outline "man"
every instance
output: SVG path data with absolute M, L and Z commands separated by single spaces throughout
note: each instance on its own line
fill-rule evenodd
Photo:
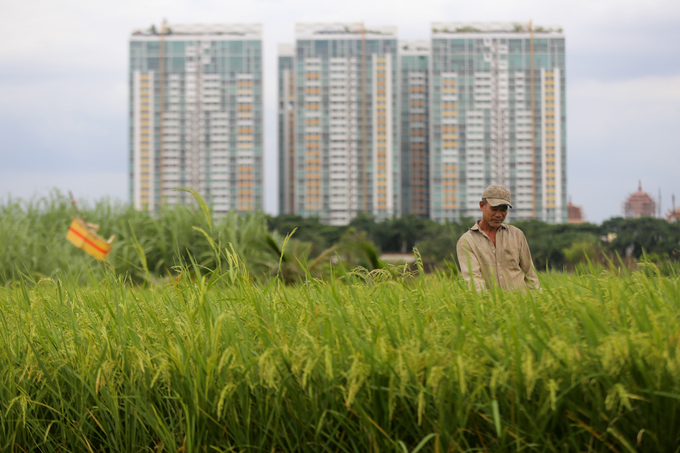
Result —
M 512 208 L 509 189 L 498 185 L 491 185 L 484 191 L 480 205 L 483 217 L 460 238 L 457 244 L 457 253 L 463 277 L 479 291 L 487 289 L 494 284 L 505 290 L 518 289 L 524 292 L 527 287 L 531 289 L 539 289 L 539 283 L 526 239 L 522 231 L 514 226 L 503 224 L 508 212 L 508 208 Z

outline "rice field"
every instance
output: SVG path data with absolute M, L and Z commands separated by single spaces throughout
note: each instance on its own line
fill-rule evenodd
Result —
M 413 273 L 404 268 L 351 272 L 322 281 L 309 277 L 295 285 L 285 285 L 278 276 L 266 283 L 254 279 L 236 253 L 224 248 L 218 269 L 208 272 L 193 261 L 177 269 L 177 276 L 161 282 L 137 285 L 111 271 L 70 275 L 48 278 L 19 277 L 0 289 L 0 451 L 25 452 L 117 451 L 220 452 L 604 452 L 671 452 L 680 450 L 680 281 L 677 275 L 662 276 L 644 263 L 638 271 L 588 269 L 573 275 L 541 274 L 542 293 L 470 292 L 462 281 L 449 275 Z

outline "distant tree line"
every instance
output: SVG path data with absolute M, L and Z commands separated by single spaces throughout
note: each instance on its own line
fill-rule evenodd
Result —
M 638 261 L 645 255 L 652 260 L 680 260 L 680 222 L 670 223 L 664 220 L 649 217 L 636 219 L 612 218 L 599 225 L 590 223 L 576 224 L 551 224 L 536 220 L 514 222 L 526 234 L 537 269 L 551 269 L 560 270 L 589 260 L 599 262 L 610 260 Z M 412 216 L 406 216 L 376 222 L 371 216 L 360 214 L 346 226 L 333 226 L 321 224 L 317 218 L 305 218 L 294 215 L 283 215 L 276 217 L 267 217 L 268 229 L 285 236 L 295 229 L 294 238 L 311 244 L 312 254 L 318 253 L 353 236 L 360 236 L 371 242 L 382 253 L 407 253 L 417 246 L 424 260 L 432 265 L 455 261 L 457 239 L 475 222 L 473 218 L 464 218 L 459 222 L 440 223 Z

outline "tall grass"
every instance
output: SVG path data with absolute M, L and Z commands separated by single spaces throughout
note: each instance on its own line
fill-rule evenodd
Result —
M 189 260 L 190 255 L 201 265 L 210 269 L 216 269 L 216 256 L 209 243 L 211 239 L 232 245 L 235 251 L 246 260 L 254 273 L 268 275 L 279 257 L 266 248 L 268 236 L 265 216 L 261 213 L 242 215 L 231 214 L 214 222 L 199 209 L 189 206 L 179 206 L 161 209 L 156 215 L 137 211 L 127 205 L 103 200 L 80 207 L 86 220 L 101 225 L 100 234 L 105 237 L 115 234 L 116 238 L 106 265 L 100 264 L 64 239 L 72 218 L 75 214 L 67 197 L 55 191 L 50 196 L 27 201 L 10 199 L 0 205 L 0 284 L 10 282 L 23 274 L 37 278 L 81 275 L 81 282 L 89 272 L 102 277 L 107 266 L 119 275 L 128 276 L 138 281 L 151 277 L 162 278 L 174 274 L 173 267 Z M 199 230 L 210 231 L 208 237 Z
M 276 277 L 267 285 L 255 282 L 234 252 L 223 252 L 221 270 L 205 273 L 196 265 L 185 265 L 176 280 L 144 287 L 133 286 L 116 274 L 90 275 L 88 285 L 67 277 L 40 280 L 20 279 L 0 290 L 0 451 L 284 451 L 288 452 L 469 451 L 678 451 L 680 444 L 680 280 L 642 272 L 616 274 L 584 270 L 578 275 L 543 275 L 541 293 L 470 292 L 463 284 L 442 274 L 408 278 L 388 269 L 286 287 Z

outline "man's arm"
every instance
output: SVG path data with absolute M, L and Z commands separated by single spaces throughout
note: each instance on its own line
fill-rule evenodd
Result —
M 474 280 L 474 285 L 478 293 L 487 289 L 481 270 L 480 264 L 477 258 L 471 250 L 468 242 L 464 236 L 459 239 L 457 246 L 457 254 L 462 276 L 468 283 L 471 288 Z
M 534 267 L 528 243 L 524 234 L 522 232 L 522 245 L 520 249 L 519 265 L 525 275 L 524 280 L 526 285 L 531 289 L 539 289 L 540 285 L 537 274 Z

